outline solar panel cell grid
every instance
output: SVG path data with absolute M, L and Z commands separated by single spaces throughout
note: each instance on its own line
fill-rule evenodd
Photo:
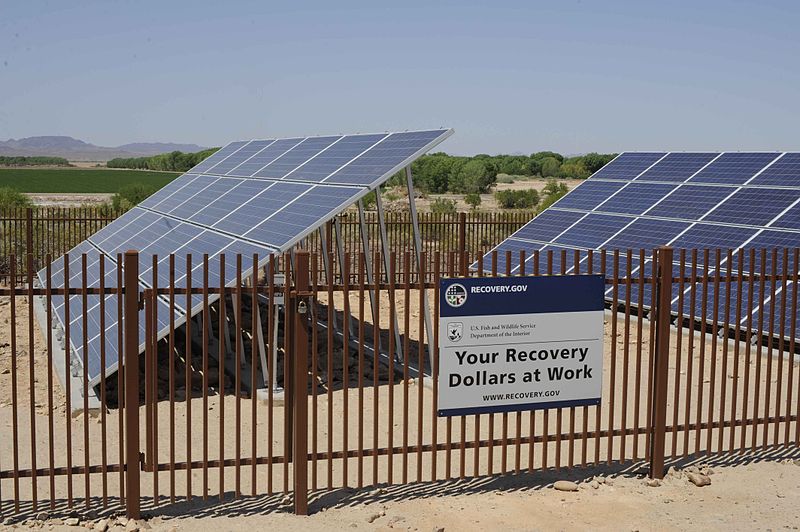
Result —
M 702 168 L 716 157 L 719 153 L 670 153 L 651 168 L 636 178 L 637 182 L 646 180 L 659 181 L 682 182 L 686 180 Z
M 800 153 L 786 153 L 752 180 L 750 184 L 754 185 L 769 186 L 800 187 Z
M 670 244 L 677 249 L 683 248 L 688 249 L 709 249 L 718 248 L 727 249 L 729 248 L 734 249 L 740 247 L 743 243 L 757 233 L 756 229 L 722 226 L 711 224 L 697 223 L 673 242 Z
M 543 242 L 548 242 L 552 240 L 567 228 L 582 218 L 584 214 L 567 211 L 560 211 L 552 209 L 548 209 L 514 234 L 512 237 L 520 239 L 525 239 Z
M 590 210 L 594 209 L 611 195 L 620 190 L 624 185 L 624 183 L 619 183 L 602 181 L 596 181 L 591 179 L 581 183 L 555 204 L 555 208 Z
M 782 212 L 800 198 L 800 190 L 775 190 L 755 188 L 748 188 L 737 191 L 706 216 L 703 220 L 750 225 L 764 226 L 768 224 Z
M 642 153 L 622 153 L 612 161 L 597 172 L 591 177 L 595 178 L 626 180 L 632 180 L 666 155 L 665 153 Z
M 607 201 L 598 206 L 596 210 L 604 212 L 632 214 L 638 215 L 643 213 L 654 204 L 661 200 L 675 188 L 673 185 L 648 183 L 630 183 Z
M 258 171 L 257 175 L 261 177 L 279 179 L 283 178 L 304 163 L 313 158 L 341 138 L 338 136 L 330 137 L 314 137 L 306 139 Z
M 206 171 L 219 163 L 230 155 L 234 153 L 247 143 L 246 141 L 235 141 L 237 142 L 232 142 L 218 150 L 213 154 L 201 162 L 190 170 L 190 173 L 201 173 Z
M 738 185 L 743 184 L 754 176 L 768 164 L 778 157 L 779 153 L 724 153 L 690 179 L 690 183 L 714 183 Z
M 612 237 L 619 231 L 634 220 L 633 218 L 599 214 L 590 214 L 557 238 L 556 243 L 585 248 L 587 249 L 598 248 L 603 242 Z
M 316 182 L 321 182 L 342 167 L 386 137 L 386 134 L 372 134 L 368 135 L 358 135 L 346 136 L 313 159 L 298 168 L 287 175 L 287 179 Z
M 697 220 L 708 212 L 713 206 L 717 204 L 733 191 L 728 187 L 693 185 L 682 185 L 656 205 L 645 212 L 649 216 L 686 219 L 687 220 Z

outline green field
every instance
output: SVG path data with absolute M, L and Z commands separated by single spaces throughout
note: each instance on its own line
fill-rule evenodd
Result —
M 158 188 L 162 187 L 180 175 L 179 173 L 130 170 L 120 170 L 101 168 L 96 169 L 42 168 L 0 168 L 0 186 L 8 186 L 27 193 L 115 193 L 122 186 L 134 183 L 142 183 Z

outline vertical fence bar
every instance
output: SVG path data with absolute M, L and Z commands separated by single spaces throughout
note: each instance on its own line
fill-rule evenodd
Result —
M 125 332 L 125 347 L 124 360 L 126 372 L 125 377 L 126 463 L 126 514 L 129 519 L 140 519 L 139 430 L 139 298 L 138 275 L 139 269 L 138 252 L 128 250 L 125 254 L 124 271 L 125 280 L 124 287 L 124 317 L 123 324 Z
M 294 509 L 296 515 L 307 515 L 308 511 L 308 425 L 307 421 L 308 409 L 308 345 L 307 314 L 308 306 L 306 294 L 309 290 L 309 252 L 299 250 L 296 254 L 296 267 L 295 276 L 296 290 L 290 304 L 294 305 L 293 311 L 295 322 L 294 333 L 294 351 L 292 359 L 294 364 L 294 421 L 293 462 L 294 492 Z
M 672 269 L 673 249 L 665 246 L 658 249 L 658 272 L 656 320 L 656 348 L 653 372 L 653 380 L 654 384 L 652 388 L 653 397 L 652 430 L 650 460 L 650 477 L 661 479 L 664 475 L 665 435 L 666 423 L 670 338 Z

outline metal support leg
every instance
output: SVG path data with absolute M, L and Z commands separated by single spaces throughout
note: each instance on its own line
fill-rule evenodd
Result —
M 365 214 L 362 200 L 358 200 L 359 221 L 363 250 L 365 257 L 364 261 L 366 270 L 367 281 L 369 285 L 374 285 L 375 281 L 373 273 L 371 250 L 369 242 L 369 236 L 366 224 Z M 372 313 L 373 320 L 373 324 L 377 325 L 379 330 L 379 323 L 377 323 L 377 307 L 379 303 L 375 289 L 371 288 L 369 290 Z M 380 352 L 380 338 L 373 338 L 373 348 L 376 352 Z M 375 194 L 379 195 L 379 190 L 376 189 Z
M 414 196 L 414 191 L 413 180 L 410 166 L 406 166 L 405 170 L 406 176 L 408 195 L 412 224 L 417 262 L 418 272 L 422 271 L 422 257 L 421 259 L 422 247 L 421 236 L 417 217 L 417 213 Z M 423 296 L 426 338 L 428 342 L 428 356 L 429 364 L 433 365 L 432 323 L 427 295 L 427 291 L 423 288 Z M 424 286 L 425 279 L 419 278 L 420 286 Z M 420 372 L 424 374 L 424 368 L 419 368 Z
M 325 273 L 325 277 L 326 281 L 329 285 L 334 283 L 334 278 L 332 270 L 332 265 L 329 259 L 330 259 L 326 235 L 321 226 L 319 229 L 320 246 L 323 258 L 323 266 Z M 331 326 L 334 333 L 338 333 L 338 327 L 335 316 L 333 322 L 328 326 Z M 333 301 L 329 301 L 328 304 L 332 305 Z
M 381 195 L 376 193 L 376 204 L 378 216 L 381 242 L 384 264 L 385 278 L 387 283 L 389 282 L 390 262 L 390 255 L 388 237 L 386 229 L 384 212 L 382 202 Z M 402 346 L 399 323 L 397 313 L 394 313 L 395 346 Z M 400 361 L 400 349 L 396 349 L 396 361 Z
M 344 273 L 345 254 L 342 240 L 341 225 L 337 216 L 334 220 L 334 229 L 336 237 L 336 241 L 337 253 L 339 258 L 340 270 L 343 277 Z M 348 331 L 351 338 L 354 336 L 354 330 L 352 318 L 352 315 L 343 315 L 343 320 L 346 320 Z

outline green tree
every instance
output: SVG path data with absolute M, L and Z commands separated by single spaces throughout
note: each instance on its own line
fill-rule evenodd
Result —
M 583 165 L 590 174 L 592 174 L 596 172 L 615 157 L 617 154 L 601 154 L 593 152 L 587 154 L 582 157 L 582 161 Z
M 553 157 L 546 157 L 541 160 L 541 173 L 542 177 L 550 177 L 557 176 L 559 173 L 561 162 L 557 158 Z
M 465 203 L 471 206 L 472 210 L 475 210 L 481 204 L 482 200 L 480 194 L 476 193 L 467 193 L 464 198 Z

